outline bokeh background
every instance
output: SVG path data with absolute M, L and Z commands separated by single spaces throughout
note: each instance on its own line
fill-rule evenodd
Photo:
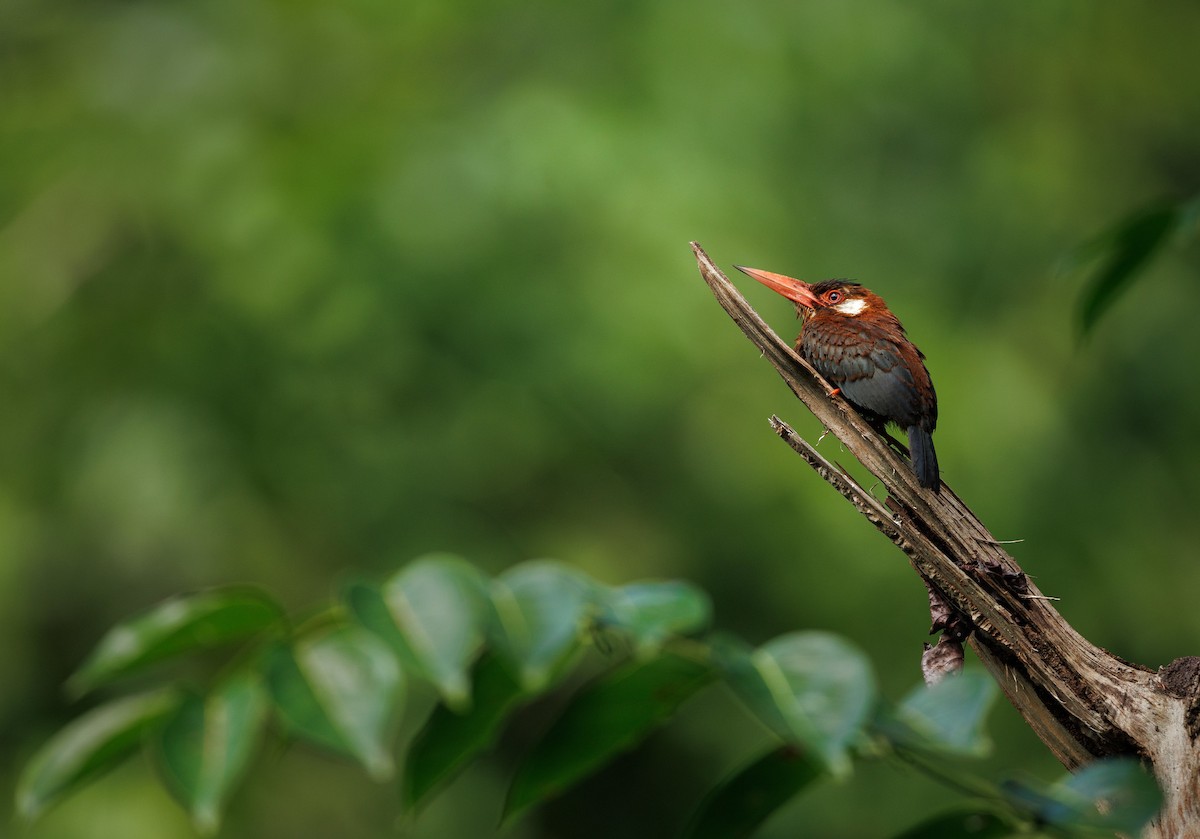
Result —
M 1200 8 L 1190 2 L 778 2 L 317 2 L 4 0 L 0 5 L 0 785 L 11 792 L 22 761 L 74 712 L 60 685 L 110 623 L 178 591 L 235 581 L 263 584 L 297 612 L 323 604 L 347 573 L 380 576 L 428 550 L 453 550 L 494 572 L 526 558 L 557 557 L 612 583 L 652 577 L 687 577 L 712 592 L 717 625 L 757 643 L 800 627 L 839 631 L 867 650 L 892 698 L 914 685 L 927 616 L 922 588 L 899 554 L 771 434 L 765 419 L 775 411 L 814 437 L 821 431 L 719 309 L 698 276 L 687 242 L 696 238 L 722 265 L 749 264 L 810 279 L 853 276 L 886 297 L 925 352 L 941 399 L 937 443 L 945 477 L 1017 556 L 1085 636 L 1149 667 L 1200 651 L 1200 523 L 1197 251 L 1170 251 L 1082 344 L 1075 316 L 1086 273 L 1057 271 L 1071 249 L 1149 200 L 1193 193 L 1200 184 Z M 670 836 L 703 790 L 767 742 L 725 696 L 701 698 L 642 750 L 509 832 L 520 837 Z M 229 814 L 226 837 L 387 836 L 399 812 L 394 786 L 372 784 L 354 766 L 297 749 L 263 758 Z M 956 800 L 950 791 L 885 765 L 865 765 L 850 782 L 816 788 L 769 823 L 762 836 L 884 837 Z M 138 760 L 53 811 L 29 837 L 188 837 L 192 829 Z M 456 782 L 409 836 L 491 836 L 520 737 Z M 1055 776 L 1059 769 L 1006 705 L 993 712 L 994 774 Z M 787 338 L 796 331 L 789 304 L 740 278 L 749 298 Z

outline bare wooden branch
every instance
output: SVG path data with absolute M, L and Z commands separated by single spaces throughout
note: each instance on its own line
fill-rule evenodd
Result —
M 1161 818 L 1143 835 L 1148 839 L 1200 837 L 1200 659 L 1181 659 L 1158 673 L 1124 660 L 1088 642 L 1071 627 L 960 498 L 944 482 L 939 493 L 920 487 L 901 455 L 840 398 L 830 398 L 831 386 L 768 327 L 696 242 L 692 244 L 701 274 L 724 309 L 819 421 L 879 480 L 889 495 L 885 507 L 842 470 L 834 466 L 776 416 L 771 426 L 812 468 L 904 552 L 931 592 L 931 605 L 946 611 L 945 630 L 955 615 L 964 622 L 954 633 L 969 636 L 969 643 L 1013 705 L 1055 756 L 1071 770 L 1104 755 L 1133 755 L 1151 764 L 1167 798 Z

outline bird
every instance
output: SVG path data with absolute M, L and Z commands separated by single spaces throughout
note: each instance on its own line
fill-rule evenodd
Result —
M 794 349 L 834 386 L 831 396 L 841 394 L 880 432 L 889 421 L 907 432 L 912 470 L 920 485 L 939 492 L 941 479 L 932 437 L 937 421 L 937 397 L 922 353 L 909 339 L 902 324 L 879 296 L 858 283 L 843 279 L 831 279 L 811 284 L 788 276 L 736 265 L 737 269 L 794 302 L 802 325 Z

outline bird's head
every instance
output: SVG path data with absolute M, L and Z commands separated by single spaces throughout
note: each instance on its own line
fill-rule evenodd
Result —
M 797 304 L 797 315 L 807 318 L 819 313 L 825 313 L 853 318 L 887 313 L 886 307 L 878 296 L 856 283 L 841 279 L 827 280 L 812 284 L 776 273 L 740 266 L 734 267 Z

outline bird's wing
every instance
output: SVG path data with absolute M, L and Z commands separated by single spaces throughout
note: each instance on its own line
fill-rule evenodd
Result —
M 921 412 L 920 397 L 912 372 L 904 361 L 903 352 L 899 344 L 881 331 L 866 325 L 856 325 L 813 331 L 807 326 L 801 339 L 801 352 L 823 376 L 841 390 L 848 400 L 858 406 L 904 427 L 918 423 Z

